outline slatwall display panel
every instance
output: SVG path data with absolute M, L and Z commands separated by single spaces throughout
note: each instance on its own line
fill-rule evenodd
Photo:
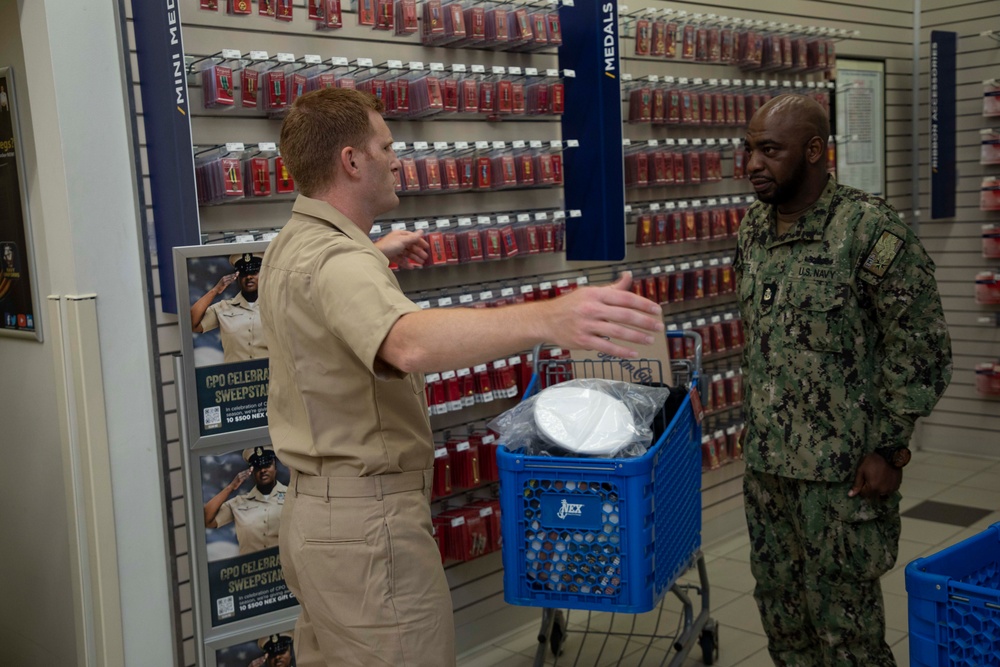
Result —
M 912 161 L 911 118 L 912 84 L 912 2 L 899 0 L 875 5 L 863 2 L 761 2 L 749 7 L 735 3 L 719 2 L 696 3 L 641 1 L 628 3 L 627 15 L 639 15 L 647 8 L 669 8 L 694 14 L 707 14 L 796 25 L 843 29 L 856 34 L 836 43 L 837 58 L 884 59 L 886 66 L 886 156 L 889 202 L 903 212 L 910 207 L 908 192 Z M 712 64 L 635 55 L 634 39 L 623 39 L 621 70 L 637 79 L 651 75 L 711 79 L 757 78 L 822 82 L 822 73 L 787 74 L 782 72 L 745 73 L 733 65 Z M 706 474 L 703 486 L 703 521 L 726 523 L 727 514 L 742 512 L 742 490 L 739 480 L 743 465 L 723 466 Z M 724 154 L 723 182 L 695 186 L 651 187 L 629 195 L 628 202 L 719 197 L 751 192 L 744 182 L 732 180 L 732 152 Z M 653 263 L 665 257 L 668 261 L 733 254 L 734 239 L 706 241 L 674 247 L 634 248 L 635 222 L 630 222 L 628 229 L 630 254 Z M 743 139 L 743 128 L 709 126 L 693 127 L 625 123 L 624 136 L 642 142 L 649 139 L 729 137 Z M 667 323 L 681 324 L 724 311 L 739 312 L 734 297 L 719 299 L 709 308 L 673 303 L 665 309 Z M 707 374 L 739 368 L 739 352 L 707 357 L 705 368 Z M 739 420 L 738 411 L 722 418 Z M 624 105 L 623 117 L 628 118 L 628 104 Z
M 983 117 L 983 81 L 1000 77 L 1000 42 L 981 33 L 1000 30 L 1000 5 L 987 1 L 957 3 L 934 0 L 922 3 L 920 43 L 920 131 L 919 196 L 921 215 L 920 234 L 937 266 L 937 277 L 953 343 L 954 371 L 952 383 L 933 413 L 924 422 L 919 444 L 929 449 L 992 457 L 1000 457 L 1000 399 L 982 396 L 976 389 L 975 364 L 1000 360 L 1000 307 L 977 304 L 973 294 L 976 274 L 983 271 L 1000 272 L 1000 260 L 983 258 L 982 225 L 1000 222 L 1000 212 L 979 211 L 981 180 L 987 176 L 1000 176 L 1000 165 L 980 165 L 981 128 L 1000 128 L 1000 118 Z M 957 33 L 956 82 L 956 217 L 931 221 L 929 149 L 930 32 L 937 30 Z
M 395 38 L 354 25 L 357 15 L 344 11 L 345 28 L 324 34 L 311 32 L 312 24 L 306 20 L 304 3 L 296 4 L 294 21 L 286 25 L 260 16 L 234 17 L 221 13 L 201 12 L 193 1 L 180 7 L 186 56 L 201 57 L 226 48 L 275 52 L 314 53 L 326 60 L 334 56 L 371 58 L 377 65 L 391 58 L 412 61 L 476 64 L 548 68 L 558 66 L 553 52 L 538 54 L 505 53 L 486 50 L 435 49 L 422 47 L 416 38 Z M 172 358 L 180 351 L 177 317 L 161 309 L 158 262 L 171 260 L 157 253 L 151 227 L 157 223 L 147 200 L 152 281 L 156 297 L 156 331 L 154 343 L 159 359 L 169 475 L 166 491 L 172 513 L 180 635 L 178 641 L 184 664 L 194 664 L 197 649 L 194 637 L 182 466 Z M 517 627 L 534 617 L 534 611 L 509 607 L 502 602 L 502 571 L 496 554 L 447 569 L 448 579 L 453 589 L 460 633 L 460 651 L 478 644 L 484 628 Z M 561 256 L 542 255 L 515 261 L 493 262 L 471 271 L 468 267 L 446 267 L 399 275 L 405 290 L 413 294 L 484 282 L 510 281 L 526 276 L 575 276 L 581 268 L 595 267 L 610 272 L 613 267 L 583 263 L 570 267 Z M 498 141 L 560 139 L 558 118 L 488 122 L 477 120 L 415 121 L 389 120 L 390 126 L 397 141 Z M 428 197 L 401 197 L 401 204 L 387 219 L 409 219 L 516 210 L 561 208 L 561 191 L 549 189 Z M 266 119 L 254 111 L 232 110 L 222 113 L 203 109 L 200 82 L 189 77 L 192 135 L 195 146 L 240 142 L 278 141 L 280 120 Z M 287 220 L 293 196 L 200 209 L 202 233 L 212 240 L 237 231 L 278 229 Z M 143 190 L 149 192 L 149 176 L 134 35 L 130 22 L 128 30 L 138 125 L 139 157 Z M 454 427 L 464 420 L 434 419 L 438 428 Z M 496 409 L 465 416 L 485 419 L 496 413 Z
M 369 57 L 377 64 L 389 60 L 516 66 L 558 67 L 554 54 L 527 54 L 421 47 L 416 37 L 394 38 L 355 25 L 357 16 L 344 8 L 344 28 L 323 34 L 313 32 L 302 1 L 296 3 L 290 25 L 255 15 L 244 17 L 200 11 L 195 0 L 185 0 L 180 9 L 186 53 L 198 58 L 224 49 L 258 50 L 350 58 Z M 891 0 L 876 8 L 865 2 L 783 2 L 767 0 L 750 9 L 731 2 L 629 4 L 629 13 L 646 6 L 859 31 L 861 36 L 837 43 L 839 57 L 886 59 L 887 82 L 887 159 L 890 182 L 907 183 L 911 128 L 909 116 L 911 18 L 909 1 Z M 623 263 L 568 263 L 559 255 L 543 255 L 477 266 L 443 267 L 399 274 L 404 289 L 416 296 L 464 286 L 573 277 L 583 271 L 603 276 L 624 267 L 642 269 L 656 263 L 732 255 L 733 240 L 704 241 L 687 247 L 636 248 L 634 222 L 627 225 L 628 252 Z M 183 665 L 194 665 L 196 649 L 193 633 L 191 577 L 181 469 L 182 457 L 174 384 L 173 357 L 180 351 L 177 316 L 162 311 L 157 264 L 172 258 L 157 254 L 152 228 L 156 224 L 148 198 L 145 204 L 151 249 L 151 276 L 156 298 L 154 349 L 160 361 L 166 456 L 171 471 L 167 492 L 175 538 L 177 607 L 180 611 L 178 644 Z M 509 607 L 502 601 L 502 571 L 498 553 L 446 569 L 455 604 L 459 652 L 467 651 L 526 623 L 537 621 L 537 609 Z M 560 124 L 554 119 L 511 120 L 495 123 L 474 120 L 446 119 L 430 121 L 388 121 L 397 141 L 558 140 Z M 524 190 L 508 192 L 401 198 L 401 206 L 386 219 L 412 219 L 538 208 L 559 208 L 558 190 Z M 193 143 L 203 146 L 234 142 L 277 142 L 280 122 L 238 109 L 222 112 L 202 109 L 200 81 L 189 79 Z M 292 199 L 274 199 L 201 208 L 202 233 L 214 241 L 238 231 L 279 229 L 288 216 Z M 678 77 L 741 77 L 737 68 L 675 60 L 657 62 L 633 55 L 634 41 L 622 38 L 622 71 L 639 77 L 656 73 Z M 739 481 L 743 465 L 737 463 L 705 474 L 705 521 L 742 513 Z M 714 184 L 657 188 L 629 195 L 629 201 L 696 199 L 749 193 L 745 183 L 731 179 L 731 152 L 724 160 L 724 182 Z M 130 57 L 138 117 L 139 154 L 143 192 L 150 192 L 141 99 L 130 4 L 126 3 Z M 670 137 L 742 137 L 742 128 L 667 130 L 625 125 L 624 136 L 640 140 Z M 668 309 L 668 321 L 678 322 L 736 308 L 734 299 L 722 299 L 706 307 Z M 739 356 L 732 353 L 710 361 L 713 372 L 739 367 Z M 909 204 L 906 188 L 890 186 L 890 201 L 902 210 Z M 461 427 L 462 417 L 448 416 L 432 420 L 436 430 Z M 487 410 L 468 415 L 479 420 L 491 416 Z

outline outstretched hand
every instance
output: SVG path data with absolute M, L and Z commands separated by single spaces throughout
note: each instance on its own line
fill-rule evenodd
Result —
M 423 265 L 429 254 L 429 244 L 423 237 L 423 231 L 412 232 L 404 230 L 393 230 L 373 243 L 389 260 L 397 263 L 400 267 L 405 269 Z
M 631 272 L 625 272 L 612 284 L 601 287 L 584 287 L 551 302 L 552 330 L 550 337 L 555 344 L 573 349 L 588 349 L 623 358 L 636 358 L 639 354 L 635 349 L 621 345 L 617 341 L 646 345 L 653 343 L 655 336 L 663 333 L 662 310 L 659 305 L 630 291 L 632 279 Z

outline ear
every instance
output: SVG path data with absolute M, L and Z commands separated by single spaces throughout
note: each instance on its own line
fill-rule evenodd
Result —
M 350 175 L 355 175 L 359 172 L 357 165 L 357 152 L 352 146 L 346 146 L 341 150 L 340 157 L 340 166 Z
M 826 142 L 820 136 L 813 136 L 806 145 L 806 155 L 807 161 L 811 164 L 816 164 L 826 156 Z

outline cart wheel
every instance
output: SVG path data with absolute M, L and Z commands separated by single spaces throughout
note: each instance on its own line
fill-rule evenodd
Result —
M 713 665 L 718 656 L 719 650 L 719 628 L 716 621 L 709 619 L 701 633 L 699 642 L 702 650 L 702 660 L 705 665 Z
M 561 610 L 556 610 L 550 635 L 550 646 L 553 656 L 558 657 L 562 655 L 563 651 L 563 645 L 566 639 L 565 626 L 565 618 Z

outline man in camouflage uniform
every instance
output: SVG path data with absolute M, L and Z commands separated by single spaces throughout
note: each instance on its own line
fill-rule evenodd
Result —
M 828 118 L 814 99 L 784 94 L 763 105 L 752 119 L 746 135 L 747 173 L 758 197 L 741 223 L 735 267 L 746 340 L 743 365 L 747 380 L 744 489 L 756 599 L 769 640 L 769 651 L 777 666 L 861 665 L 871 667 L 896 664 L 884 637 L 884 613 L 879 577 L 894 566 L 900 531 L 899 488 L 916 417 L 929 413 L 951 379 L 950 342 L 934 277 L 934 265 L 914 234 L 883 200 L 838 183 L 827 171 Z

